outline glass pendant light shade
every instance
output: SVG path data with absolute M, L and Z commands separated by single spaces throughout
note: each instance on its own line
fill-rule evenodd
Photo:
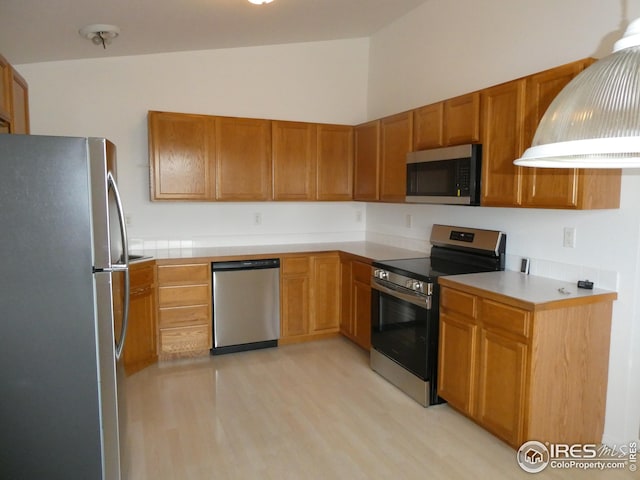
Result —
M 531 146 L 515 164 L 520 166 L 560 168 L 640 168 L 640 18 L 630 24 L 623 38 L 616 43 L 612 54 L 596 62 L 575 77 L 555 98 L 539 123 Z

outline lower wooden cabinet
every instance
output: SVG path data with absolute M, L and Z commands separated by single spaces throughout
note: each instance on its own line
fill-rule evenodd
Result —
M 156 362 L 158 358 L 157 349 L 157 322 L 155 294 L 156 285 L 155 262 L 145 262 L 144 263 L 132 264 L 130 268 L 130 297 L 129 320 L 123 353 L 124 368 L 128 376 Z
M 208 261 L 203 263 L 161 264 L 157 266 L 158 294 L 158 347 L 160 357 L 190 356 L 207 354 L 212 345 L 212 328 L 211 265 Z
M 527 440 L 561 443 L 601 443 L 603 435 L 612 304 L 615 294 L 581 300 L 573 299 L 541 305 L 522 305 L 508 297 L 499 298 L 494 294 L 486 297 L 476 291 L 465 291 L 468 287 L 455 282 L 455 276 L 450 279 L 440 278 L 441 286 L 438 394 L 452 406 L 516 449 Z
M 345 256 L 342 260 L 342 311 L 340 323 L 340 332 L 361 347 L 369 350 L 371 345 L 371 265 Z
M 335 336 L 339 331 L 339 321 L 341 312 L 340 295 L 341 276 L 339 255 L 335 253 L 324 254 L 287 256 L 281 259 L 281 330 L 280 343 L 284 344 L 315 339 L 327 336 Z

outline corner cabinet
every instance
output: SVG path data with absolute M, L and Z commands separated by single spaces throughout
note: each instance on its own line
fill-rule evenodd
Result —
M 584 59 L 486 89 L 481 92 L 483 160 L 483 188 L 481 204 L 487 206 L 580 209 L 619 208 L 620 196 L 621 170 L 575 169 L 550 169 L 523 167 L 517 167 L 512 163 L 530 146 L 537 127 L 546 110 L 563 87 L 592 63 L 594 59 Z
M 337 253 L 286 256 L 281 259 L 281 337 L 278 343 L 285 344 L 311 340 L 338 335 L 341 310 L 340 299 L 340 288 L 341 282 L 340 259 Z
M 534 304 L 457 282 L 453 277 L 438 279 L 441 285 L 438 392 L 451 406 L 515 448 L 529 440 L 569 443 L 601 443 L 603 435 L 612 306 L 617 294 L 611 292 L 585 297 L 556 300 L 541 304 Z M 521 275 L 515 272 L 503 272 L 508 275 Z M 513 277 L 510 282 L 521 283 Z
M 130 375 L 158 361 L 157 346 L 157 331 L 156 290 L 156 271 L 155 262 L 143 262 L 130 264 L 130 300 L 128 329 L 123 354 L 125 372 Z

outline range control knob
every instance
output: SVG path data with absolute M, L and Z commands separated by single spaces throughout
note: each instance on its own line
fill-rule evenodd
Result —
M 375 269 L 374 272 L 374 277 L 377 278 L 384 280 L 387 280 L 388 278 L 388 272 L 385 271 L 381 269 Z
M 413 290 L 418 292 L 422 292 L 422 282 L 414 280 L 412 283 L 412 288 Z

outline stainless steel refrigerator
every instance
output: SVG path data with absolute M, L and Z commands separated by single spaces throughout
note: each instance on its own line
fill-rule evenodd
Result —
M 0 479 L 96 479 L 117 480 L 126 477 L 125 420 L 122 364 L 119 360 L 126 336 L 129 280 L 126 231 L 122 206 L 115 181 L 115 147 L 105 139 L 14 135 L 0 135 Z

